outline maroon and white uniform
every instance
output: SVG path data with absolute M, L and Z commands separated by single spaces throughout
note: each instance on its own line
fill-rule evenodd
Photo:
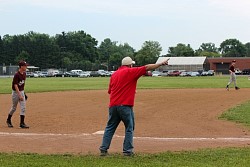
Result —
M 26 107 L 26 102 L 24 97 L 23 99 L 25 100 L 21 101 L 20 101 L 19 96 L 15 89 L 14 85 L 17 85 L 22 96 L 25 97 L 24 93 L 24 89 L 26 77 L 26 73 L 25 72 L 22 74 L 18 71 L 14 76 L 12 83 L 12 106 L 9 113 L 10 115 L 14 115 L 13 114 L 16 110 L 16 108 L 19 101 L 20 103 L 20 106 L 21 110 L 20 115 L 25 115 Z

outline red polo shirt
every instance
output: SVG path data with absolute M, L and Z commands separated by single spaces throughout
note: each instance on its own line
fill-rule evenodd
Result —
M 139 67 L 134 67 L 130 68 L 126 66 L 122 66 L 111 76 L 110 80 L 108 93 L 110 94 L 110 102 L 109 107 L 121 105 L 126 105 L 133 106 L 134 104 L 135 93 L 136 89 L 137 81 L 140 77 L 146 73 L 146 68 L 145 66 Z

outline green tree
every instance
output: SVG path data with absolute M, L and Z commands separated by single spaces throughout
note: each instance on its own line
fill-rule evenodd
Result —
M 244 44 L 242 44 L 239 40 L 235 39 L 228 39 L 224 41 L 220 44 L 220 49 L 219 49 L 224 57 L 245 57 L 247 53 L 247 50 Z
M 135 51 L 128 43 L 122 44 L 121 44 L 118 46 L 116 41 L 110 41 L 112 40 L 108 38 L 101 42 L 101 43 L 98 49 L 99 53 L 99 60 L 101 63 L 101 68 L 107 69 L 109 70 L 113 70 L 117 69 L 120 65 L 121 63 L 121 59 L 126 56 L 131 56 L 132 58 Z
M 169 47 L 168 53 L 167 55 L 171 57 L 190 57 L 194 56 L 194 51 L 189 44 L 187 45 L 180 43 L 175 47 Z
M 63 63 L 62 67 L 68 69 L 69 69 L 69 68 L 72 63 L 70 58 L 65 56 L 63 56 L 62 61 L 62 65 Z
M 110 55 L 109 62 L 109 69 L 114 70 L 118 69 L 118 68 L 121 64 L 122 57 L 123 58 L 127 56 L 129 56 L 133 58 L 135 53 L 135 49 L 131 47 L 128 43 L 124 43 L 126 44 L 120 44 L 120 45 L 116 47 L 115 52 Z
M 196 51 L 195 55 L 197 56 L 204 57 L 219 57 L 222 56 L 218 53 L 213 52 L 201 51 Z
M 122 44 L 124 45 L 120 44 L 118 47 L 118 49 L 121 54 L 125 57 L 128 56 L 133 57 L 135 52 L 135 51 L 136 50 L 127 43 Z
M 83 31 L 78 31 L 76 32 L 67 32 L 69 33 L 62 32 L 62 34 L 57 34 L 55 37 L 56 44 L 59 46 L 62 59 L 65 54 L 61 53 L 66 52 L 71 53 L 71 56 L 67 56 L 71 61 L 71 68 L 77 68 L 82 67 L 80 68 L 85 69 L 87 68 L 82 65 L 87 63 L 82 63 L 87 61 L 94 62 L 98 59 L 99 56 L 97 47 L 97 43 L 96 39 L 91 37 L 92 36 L 88 34 Z M 80 63 L 81 65 L 78 64 Z
M 110 68 L 112 71 L 117 70 L 120 65 L 121 65 L 121 61 L 124 56 L 125 58 L 125 56 L 117 52 L 115 53 L 110 56 L 109 63 Z
M 15 59 L 15 58 L 20 52 L 17 51 L 15 46 L 13 45 L 15 45 L 14 41 L 14 37 L 7 34 L 3 36 L 2 43 L 2 56 L 3 60 L 2 58 L 3 63 L 8 64 L 16 64 Z
M 245 44 L 246 50 L 246 56 L 249 57 L 250 57 L 250 42 L 249 42 Z
M 159 42 L 155 41 L 145 41 L 143 44 L 142 48 L 137 53 L 135 58 L 137 66 L 138 65 L 142 65 L 155 63 L 160 55 L 162 50 L 162 48 Z
M 83 60 L 83 68 L 81 69 L 88 71 L 86 70 L 91 70 L 93 65 L 93 63 L 92 63 L 88 60 Z
M 56 45 L 54 40 L 49 35 L 45 34 L 36 33 L 32 32 L 30 32 L 27 34 L 32 42 L 30 47 L 30 51 L 28 51 L 30 54 L 30 59 L 28 60 L 27 61 L 36 66 L 38 66 L 42 68 L 56 68 L 61 67 L 61 60 L 60 56 L 59 47 Z
M 23 60 L 27 61 L 28 60 L 30 56 L 28 52 L 27 51 L 23 51 L 16 57 L 15 61 L 18 62 L 21 60 Z
M 199 49 L 197 50 L 196 50 L 195 54 L 196 56 L 209 57 L 219 57 L 221 56 L 218 51 L 218 49 L 215 45 L 214 43 L 202 43 Z
M 31 31 L 26 34 L 22 35 L 17 35 L 11 36 L 7 34 L 0 40 L 0 51 L 1 61 L 6 64 L 16 64 L 15 60 L 20 59 L 19 55 L 23 50 L 30 54 L 26 61 L 33 65 L 38 66 L 42 68 L 63 68 L 68 65 L 65 63 L 63 58 L 66 57 L 70 58 L 70 66 L 74 69 L 74 64 L 78 66 L 75 67 L 79 67 L 79 62 L 86 60 L 94 62 L 98 59 L 97 41 L 88 34 L 83 31 L 63 33 L 55 36 L 55 37 L 44 34 L 36 33 Z
M 104 39 L 103 43 L 102 41 L 98 49 L 99 53 L 99 61 L 103 62 L 101 63 L 106 63 L 108 62 L 111 55 L 117 51 L 117 42 L 113 41 L 110 40 L 112 39 L 107 38 L 105 39 Z
M 1 66 L 4 62 L 4 55 L 3 52 L 4 54 L 3 45 L 3 41 L 1 35 L 0 37 L 0 64 Z
M 215 45 L 214 43 L 202 43 L 199 49 L 201 49 L 203 51 L 211 52 L 218 53 L 218 49 Z

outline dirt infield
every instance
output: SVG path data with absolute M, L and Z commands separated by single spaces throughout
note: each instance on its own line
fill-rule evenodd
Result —
M 135 128 L 135 136 L 134 143 L 136 152 L 152 153 L 166 151 L 192 150 L 200 148 L 204 148 L 246 146 L 250 146 L 250 137 L 249 130 L 242 126 L 228 121 L 218 120 L 218 116 L 227 109 L 242 103 L 250 99 L 250 89 L 241 89 L 240 91 L 230 90 L 229 92 L 223 89 L 159 89 L 155 90 L 137 90 L 134 110 L 136 123 Z M 0 95 L 1 110 L 0 121 L 0 152 L 25 152 L 44 153 L 48 154 L 53 153 L 93 154 L 98 153 L 98 148 L 101 143 L 102 135 L 107 119 L 109 97 L 105 89 L 97 91 L 78 91 L 29 94 L 29 98 L 27 104 L 27 112 L 26 121 L 31 129 L 22 129 L 18 128 L 19 120 L 19 107 L 13 118 L 13 122 L 14 128 L 8 128 L 5 123 L 6 119 L 11 103 L 11 95 Z M 111 145 L 110 152 L 121 152 L 124 133 L 124 128 L 121 123 L 117 130 Z

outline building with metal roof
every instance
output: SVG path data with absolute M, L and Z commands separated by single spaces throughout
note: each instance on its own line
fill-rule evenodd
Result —
M 159 71 L 163 71 L 176 70 L 194 71 L 209 70 L 209 63 L 206 57 L 159 57 L 156 63 L 159 63 L 165 60 L 169 59 L 168 64 L 170 65 L 166 66 L 161 66 L 159 69 Z

